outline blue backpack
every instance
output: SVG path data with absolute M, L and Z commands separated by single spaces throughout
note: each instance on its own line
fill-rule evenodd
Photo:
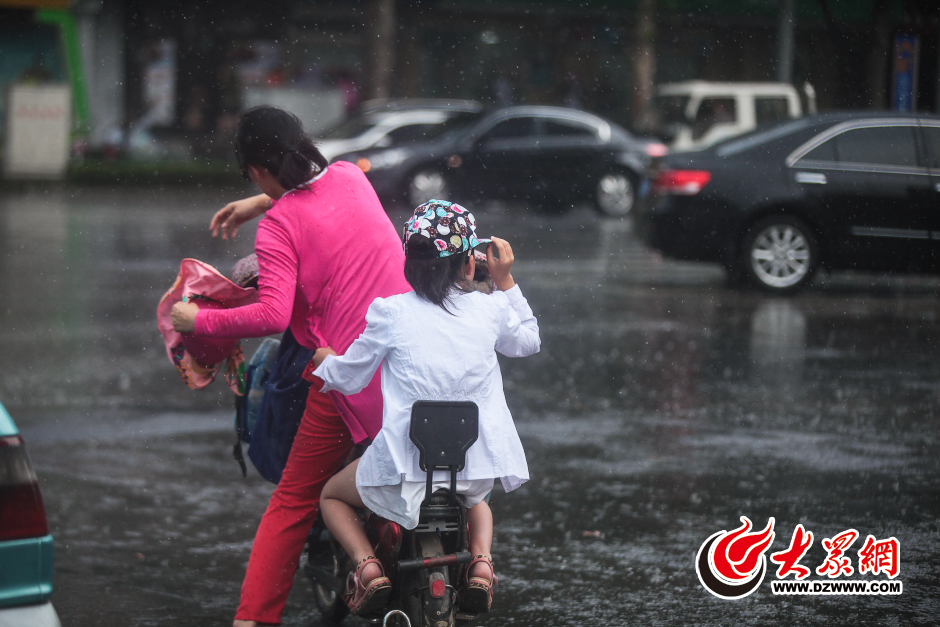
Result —
M 244 396 L 236 398 L 235 424 L 237 437 L 233 453 L 245 476 L 247 471 L 241 444 L 249 444 L 248 456 L 262 477 L 276 484 L 280 481 L 295 436 L 304 412 L 310 385 L 302 376 L 315 351 L 301 346 L 288 328 L 280 340 L 268 338 L 263 341 L 250 360 L 246 369 L 246 391 Z

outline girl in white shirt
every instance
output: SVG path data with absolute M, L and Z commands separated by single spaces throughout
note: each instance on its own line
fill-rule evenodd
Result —
M 417 525 L 420 505 L 425 496 L 425 473 L 419 469 L 419 453 L 409 437 L 412 404 L 420 400 L 473 401 L 479 408 L 479 437 L 468 451 L 464 469 L 458 474 L 457 493 L 468 511 L 470 549 L 475 558 L 468 567 L 468 580 L 460 595 L 460 608 L 476 614 L 490 609 L 494 576 L 490 555 L 493 526 L 491 510 L 484 499 L 498 477 L 508 493 L 529 479 L 525 456 L 505 400 L 496 352 L 515 358 L 538 353 L 540 343 L 537 322 L 510 272 L 514 258 L 509 243 L 498 238 L 478 240 L 473 216 L 464 208 L 450 202 L 433 200 L 418 207 L 405 226 L 405 276 L 415 292 L 376 299 L 366 313 L 367 328 L 342 357 L 327 347 L 319 349 L 313 358 L 314 374 L 325 382 L 322 391 L 336 390 L 349 396 L 366 387 L 381 364 L 384 409 L 382 429 L 363 456 L 331 479 L 323 490 L 320 505 L 324 520 L 332 533 L 359 565 L 347 592 L 347 604 L 354 613 L 367 614 L 383 608 L 392 587 L 373 551 L 354 507 L 364 507 L 411 530 Z M 486 264 L 498 291 L 488 295 L 472 289 L 470 284 L 477 266 L 472 250 L 486 243 Z M 434 489 L 450 487 L 446 472 L 434 477 Z

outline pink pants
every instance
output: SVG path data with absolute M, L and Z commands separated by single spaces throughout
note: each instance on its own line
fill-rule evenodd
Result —
M 300 424 L 281 480 L 273 494 L 255 537 L 241 595 L 241 601 L 236 616 L 236 620 L 253 620 L 263 624 L 279 624 L 307 536 L 317 515 L 320 495 L 325 484 L 341 467 L 353 445 L 349 430 L 329 396 L 319 392 L 320 385 L 314 384 L 310 390 L 304 415 Z

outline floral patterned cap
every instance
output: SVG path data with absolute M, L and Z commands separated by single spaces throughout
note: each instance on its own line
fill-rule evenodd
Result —
M 418 255 L 409 254 L 407 243 L 411 236 L 417 234 L 431 240 L 437 251 L 437 257 L 441 258 L 463 253 L 490 242 L 490 239 L 478 239 L 475 232 L 476 226 L 474 217 L 467 209 L 455 203 L 441 200 L 431 200 L 415 208 L 414 214 L 404 225 L 403 234 L 406 256 L 413 257 Z

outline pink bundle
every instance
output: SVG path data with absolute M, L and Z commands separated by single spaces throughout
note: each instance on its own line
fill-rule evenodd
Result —
M 157 308 L 158 327 L 165 340 L 168 356 L 179 372 L 184 382 L 192 389 L 203 389 L 213 381 L 224 364 L 226 381 L 231 389 L 238 395 L 244 394 L 244 356 L 238 339 L 197 336 L 192 333 L 180 333 L 174 330 L 171 319 L 171 312 L 174 305 L 181 301 L 194 303 L 201 308 L 214 309 L 226 309 L 244 306 L 256 302 L 258 297 L 257 290 L 241 287 L 224 276 L 212 266 L 198 260 L 187 258 L 182 261 L 179 274 L 172 286 L 162 298 Z

